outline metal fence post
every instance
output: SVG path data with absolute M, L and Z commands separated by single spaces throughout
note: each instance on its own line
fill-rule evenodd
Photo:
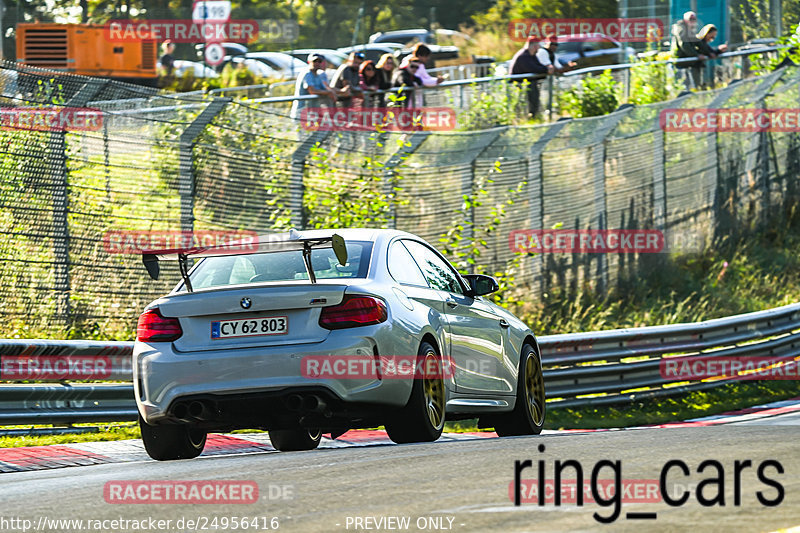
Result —
M 594 172 L 594 218 L 597 229 L 604 230 L 608 229 L 607 213 L 605 164 L 607 159 L 606 138 L 626 115 L 632 111 L 634 107 L 632 104 L 624 104 L 605 119 L 602 124 L 595 132 L 595 146 L 592 150 L 592 164 Z M 601 293 L 607 290 L 609 273 L 608 262 L 608 254 L 602 253 L 597 255 L 597 271 L 599 283 L 599 288 Z
M 291 168 L 289 182 L 289 199 L 288 206 L 291 212 L 291 222 L 292 226 L 298 229 L 304 229 L 306 224 L 306 214 L 303 207 L 304 185 L 304 171 L 307 157 L 313 147 L 325 141 L 329 136 L 331 132 L 327 131 L 315 131 L 304 140 L 292 154 L 291 163 Z
M 197 138 L 208 124 L 220 113 L 231 100 L 231 98 L 215 98 L 206 107 L 181 134 L 179 140 L 179 191 L 181 208 L 180 217 L 181 232 L 192 232 L 194 228 L 194 206 L 195 182 L 193 148 Z
M 544 223 L 544 198 L 542 164 L 542 155 L 547 144 L 559 134 L 559 132 L 573 119 L 569 118 L 561 120 L 549 126 L 547 130 L 531 147 L 528 154 L 527 163 L 528 170 L 527 177 L 531 215 L 531 225 L 533 230 L 542 230 Z M 531 285 L 537 296 L 542 294 L 544 286 L 543 258 L 541 254 L 529 255 L 529 266 L 531 273 Z
M 389 159 L 384 166 L 384 194 L 388 195 L 393 194 L 396 183 L 397 174 L 396 169 L 412 154 L 419 148 L 430 135 L 430 131 L 412 133 L 410 139 L 401 146 Z M 396 229 L 396 200 L 392 202 L 391 217 L 392 223 L 391 227 Z
M 56 172 L 52 195 L 53 212 L 52 217 L 54 234 L 53 241 L 53 261 L 54 289 L 56 301 L 56 309 L 55 318 L 61 325 L 69 325 L 71 317 L 70 294 L 71 290 L 69 253 L 70 241 L 69 214 L 69 175 L 67 163 L 67 157 L 66 130 L 51 132 L 49 139 L 49 148 L 48 152 L 51 159 L 51 168 Z M 83 107 L 104 88 L 109 80 L 90 79 L 65 103 L 65 107 Z M 44 104 L 53 104 L 50 102 L 40 102 Z
M 474 148 L 475 154 L 470 163 L 470 172 L 462 179 L 462 194 L 471 197 L 475 194 L 475 187 L 477 175 L 477 161 L 490 146 L 505 132 L 509 129 L 509 126 L 500 126 L 484 132 L 480 136 L 486 135 L 488 139 L 481 139 L 481 144 Z M 476 222 L 474 202 L 470 202 L 469 216 L 463 237 L 467 240 L 475 240 L 475 234 L 474 230 Z M 475 265 L 470 263 L 469 268 L 471 274 L 474 274 Z

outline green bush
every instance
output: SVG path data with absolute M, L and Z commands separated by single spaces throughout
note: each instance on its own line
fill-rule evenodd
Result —
M 575 86 L 559 96 L 559 105 L 562 113 L 577 118 L 582 118 L 605 115 L 614 111 L 620 103 L 621 84 L 614 81 L 610 71 L 606 70 L 599 76 L 587 76 Z
M 630 71 L 630 92 L 629 103 L 637 105 L 645 105 L 668 100 L 676 97 L 682 91 L 682 86 L 675 78 L 668 64 L 655 64 L 656 61 L 660 61 L 670 57 L 670 53 L 661 53 L 635 62 L 635 66 Z
M 460 130 L 479 130 L 520 123 L 527 110 L 527 101 L 526 97 L 528 84 L 527 80 L 523 83 L 509 83 L 505 81 L 492 82 L 472 99 L 468 108 L 458 116 L 458 125 Z M 475 91 L 477 86 L 474 84 L 470 87 Z

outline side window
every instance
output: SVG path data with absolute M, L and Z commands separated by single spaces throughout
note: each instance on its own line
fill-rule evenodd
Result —
M 608 39 L 603 39 L 600 43 L 600 48 L 603 49 L 608 49 L 621 48 L 621 46 Z
M 421 244 L 414 241 L 403 241 L 409 250 L 425 276 L 429 284 L 432 288 L 463 295 L 463 291 L 451 267 L 441 258 L 429 248 Z
M 391 275 L 395 280 L 402 284 L 418 285 L 424 287 L 428 286 L 425 278 L 409 252 L 401 241 L 395 241 L 390 247 L 388 255 L 388 268 Z

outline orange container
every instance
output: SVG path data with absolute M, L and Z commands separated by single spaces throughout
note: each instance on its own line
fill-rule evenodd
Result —
M 127 79 L 152 79 L 157 77 L 156 65 L 158 56 L 157 43 L 153 40 L 146 40 L 118 43 L 107 41 L 103 25 L 40 23 L 22 23 L 17 26 L 17 61 L 31 66 L 59 70 L 81 75 Z

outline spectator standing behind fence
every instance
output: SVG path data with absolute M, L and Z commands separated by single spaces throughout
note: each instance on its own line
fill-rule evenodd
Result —
M 393 76 L 395 69 L 395 63 L 394 56 L 390 53 L 385 53 L 380 58 L 376 66 L 379 83 L 379 89 L 385 91 L 393 87 Z M 384 107 L 386 102 L 386 94 L 379 94 L 379 107 Z
M 700 54 L 707 56 L 712 59 L 716 58 L 727 50 L 727 44 L 723 43 L 718 48 L 714 48 L 711 44 L 717 36 L 718 30 L 713 24 L 706 24 L 697 35 L 698 41 L 698 50 Z M 710 86 L 714 84 L 704 83 L 703 86 Z
M 363 107 L 373 107 L 380 106 L 380 101 L 379 94 L 374 94 L 380 87 L 378 75 L 376 71 L 375 65 L 372 60 L 367 60 L 359 67 L 360 81 L 359 86 L 364 95 Z
M 510 63 L 509 73 L 513 75 L 516 74 L 546 74 L 549 69 L 540 63 L 536 56 L 539 46 L 536 37 L 529 37 L 526 42 L 525 46 L 515 53 Z M 540 103 L 540 95 L 539 80 L 532 78 L 525 78 L 512 80 L 516 83 L 522 83 L 526 81 L 529 83 L 527 94 L 528 106 L 528 112 L 532 118 L 537 115 Z
M 403 107 L 419 107 L 417 100 L 418 92 L 417 88 L 422 87 L 422 80 L 416 75 L 420 68 L 421 63 L 419 58 L 411 56 L 408 61 L 404 61 L 405 66 L 403 66 L 396 71 L 393 78 L 393 87 L 402 87 L 402 91 L 398 93 L 398 97 L 406 97 L 397 104 Z
M 571 61 L 565 65 L 556 57 L 556 52 L 558 45 L 558 39 L 555 34 L 551 34 L 546 37 L 545 46 L 538 49 L 535 56 L 538 62 L 546 68 L 548 74 L 560 74 L 577 66 L 575 62 Z
M 349 54 L 347 61 L 340 66 L 333 77 L 332 82 L 333 88 L 339 92 L 338 101 L 342 107 L 352 107 L 354 99 L 362 99 L 363 95 L 359 85 L 360 81 L 359 76 L 359 67 L 366 57 L 363 53 L 354 51 Z
M 301 72 L 297 79 L 295 89 L 295 96 L 299 96 L 316 95 L 322 97 L 314 101 L 311 105 L 327 104 L 335 106 L 337 94 L 329 85 L 325 71 L 325 60 L 323 56 L 311 53 L 308 58 L 309 69 L 305 72 Z M 300 110 L 307 106 L 309 100 L 293 100 L 290 117 L 295 119 L 300 118 Z
M 422 43 L 417 43 L 412 49 L 412 54 L 404 59 L 400 66 L 402 68 L 413 58 L 420 62 L 416 75 L 421 81 L 422 85 L 428 87 L 436 86 L 444 81 L 444 77 L 440 76 L 434 77 L 427 73 L 426 64 L 430 61 L 431 51 L 429 47 Z
M 163 54 L 159 60 L 160 63 L 165 72 L 166 76 L 172 76 L 175 64 L 175 60 L 173 55 L 176 47 L 174 43 L 169 40 L 167 40 L 162 43 L 162 50 Z
M 679 59 L 696 58 L 698 61 L 684 61 L 680 62 L 676 65 L 678 69 L 683 69 L 685 86 L 687 90 L 698 87 L 700 83 L 701 70 L 703 65 L 703 60 L 707 59 L 707 55 L 701 53 L 697 33 L 697 17 L 695 12 L 688 11 L 683 14 L 683 19 L 674 24 L 672 28 L 672 43 L 671 50 L 674 57 Z

